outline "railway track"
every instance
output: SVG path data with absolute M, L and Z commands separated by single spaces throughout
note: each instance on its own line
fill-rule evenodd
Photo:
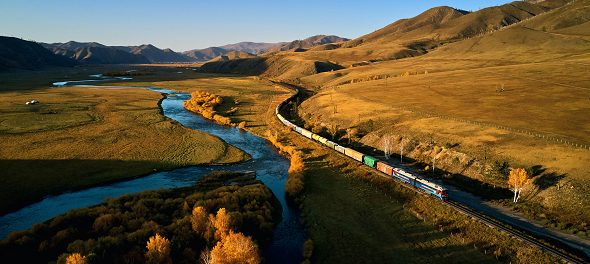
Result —
M 481 215 L 477 212 L 462 205 L 454 201 L 450 200 L 444 203 L 445 204 L 450 207 L 457 211 L 475 219 L 489 226 L 490 227 L 501 231 L 532 246 L 540 248 L 544 252 L 551 254 L 563 260 L 567 263 L 571 263 L 578 264 L 589 263 L 582 260 L 575 258 L 556 249 L 548 246 L 540 242 L 535 239 L 497 223 Z

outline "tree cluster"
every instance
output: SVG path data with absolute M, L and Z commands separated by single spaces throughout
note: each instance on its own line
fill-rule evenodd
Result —
M 224 240 L 231 232 L 235 233 L 230 241 L 242 241 L 234 235 L 239 232 L 252 237 L 253 245 L 258 241 L 264 244 L 271 239 L 274 225 L 280 221 L 280 204 L 270 189 L 251 177 L 239 173 L 213 172 L 199 180 L 195 186 L 171 189 L 163 189 L 123 195 L 92 207 L 72 210 L 44 223 L 35 224 L 31 229 L 9 233 L 7 238 L 0 242 L 0 259 L 7 263 L 82 263 L 159 263 L 196 263 L 199 257 L 198 253 Z M 209 239 L 194 229 L 193 216 L 196 209 L 206 212 L 208 221 L 210 212 L 218 212 L 210 229 L 206 229 L 213 239 Z M 235 185 L 225 186 L 229 182 Z
M 231 125 L 231 119 L 217 114 L 217 112 L 213 109 L 224 102 L 221 96 L 213 94 L 206 92 L 201 92 L 197 91 L 192 93 L 191 94 L 191 99 L 187 100 L 183 103 L 184 108 L 190 111 L 200 114 L 205 118 L 213 120 L 217 123 L 224 125 Z M 235 110 L 230 110 L 232 115 L 233 114 L 238 111 L 237 106 Z
M 286 146 L 281 143 L 278 138 L 278 134 L 274 135 L 269 131 L 267 131 L 267 137 L 276 148 L 282 153 L 288 154 L 291 158 L 291 165 L 289 169 L 289 177 L 285 185 L 285 194 L 289 201 L 299 203 L 299 197 L 304 190 L 305 182 L 305 165 L 302 157 L 302 153 L 294 146 Z

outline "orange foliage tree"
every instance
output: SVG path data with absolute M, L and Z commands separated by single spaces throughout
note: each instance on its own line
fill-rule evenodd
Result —
M 258 250 L 258 246 L 254 243 L 250 237 L 246 237 L 241 233 L 235 233 L 231 230 L 223 240 L 218 242 L 211 252 L 212 263 L 217 263 L 221 264 L 230 263 L 242 263 L 255 264 L 261 261 Z
M 80 255 L 79 253 L 75 253 L 67 257 L 66 262 L 66 264 L 84 264 L 85 262 L 85 257 Z
M 209 220 L 209 216 L 207 212 L 203 207 L 199 206 L 194 208 L 192 214 L 191 219 L 191 223 L 193 230 L 198 235 L 203 238 L 208 239 L 208 231 L 211 225 L 211 223 Z
M 223 240 L 229 233 L 231 229 L 231 217 L 226 213 L 226 209 L 221 207 L 218 211 L 216 216 L 214 225 L 216 229 L 215 234 L 215 239 L 219 241 Z
M 214 111 L 214 107 L 223 103 L 223 100 L 221 96 L 213 94 L 206 92 L 200 92 L 196 91 L 196 92 L 191 93 L 191 99 L 184 101 L 183 105 L 187 110 L 201 114 L 205 118 L 214 120 L 216 122 L 225 125 L 229 125 L 232 123 L 230 118 L 219 115 Z M 239 110 L 237 108 L 230 110 L 232 114 Z
M 526 171 L 526 170 L 522 168 L 518 168 L 518 169 L 511 170 L 508 182 L 509 186 L 514 187 L 514 197 L 513 202 L 517 202 L 520 196 L 520 194 L 524 186 L 525 185 L 530 183 L 530 177 Z
M 146 247 L 149 250 L 146 254 L 146 263 L 152 263 L 156 264 L 164 263 L 168 264 L 173 262 L 170 257 L 170 241 L 164 237 L 163 237 L 158 234 L 154 236 L 150 237 Z

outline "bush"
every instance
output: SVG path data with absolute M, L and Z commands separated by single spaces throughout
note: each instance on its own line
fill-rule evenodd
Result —
M 311 238 L 306 241 L 305 242 L 302 249 L 303 257 L 303 258 L 308 259 L 309 259 L 312 257 L 313 249 L 314 249 L 313 242 L 311 239 Z

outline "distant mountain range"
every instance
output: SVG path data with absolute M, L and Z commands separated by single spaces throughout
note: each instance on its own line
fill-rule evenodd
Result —
M 79 64 L 76 61 L 53 53 L 51 51 L 36 43 L 12 37 L 8 37 L 0 36 L 0 71 L 1 71 L 13 68 L 34 70 L 35 69 L 41 69 L 47 66 L 58 66 L 71 67 Z
M 216 47 L 211 47 L 204 49 L 198 49 L 177 53 L 170 49 L 160 49 L 150 44 L 138 46 L 108 46 L 95 42 L 81 42 L 71 41 L 64 43 L 41 43 L 41 45 L 57 54 L 73 59 L 83 64 L 132 64 L 155 63 L 190 62 L 205 62 L 211 60 L 224 60 L 238 58 L 247 58 L 265 53 L 292 49 L 293 48 L 307 48 L 328 43 L 347 41 L 348 39 L 332 36 L 318 35 L 306 39 L 302 41 L 298 40 L 291 42 L 265 43 L 243 42 Z M 235 51 L 240 53 L 227 54 Z

